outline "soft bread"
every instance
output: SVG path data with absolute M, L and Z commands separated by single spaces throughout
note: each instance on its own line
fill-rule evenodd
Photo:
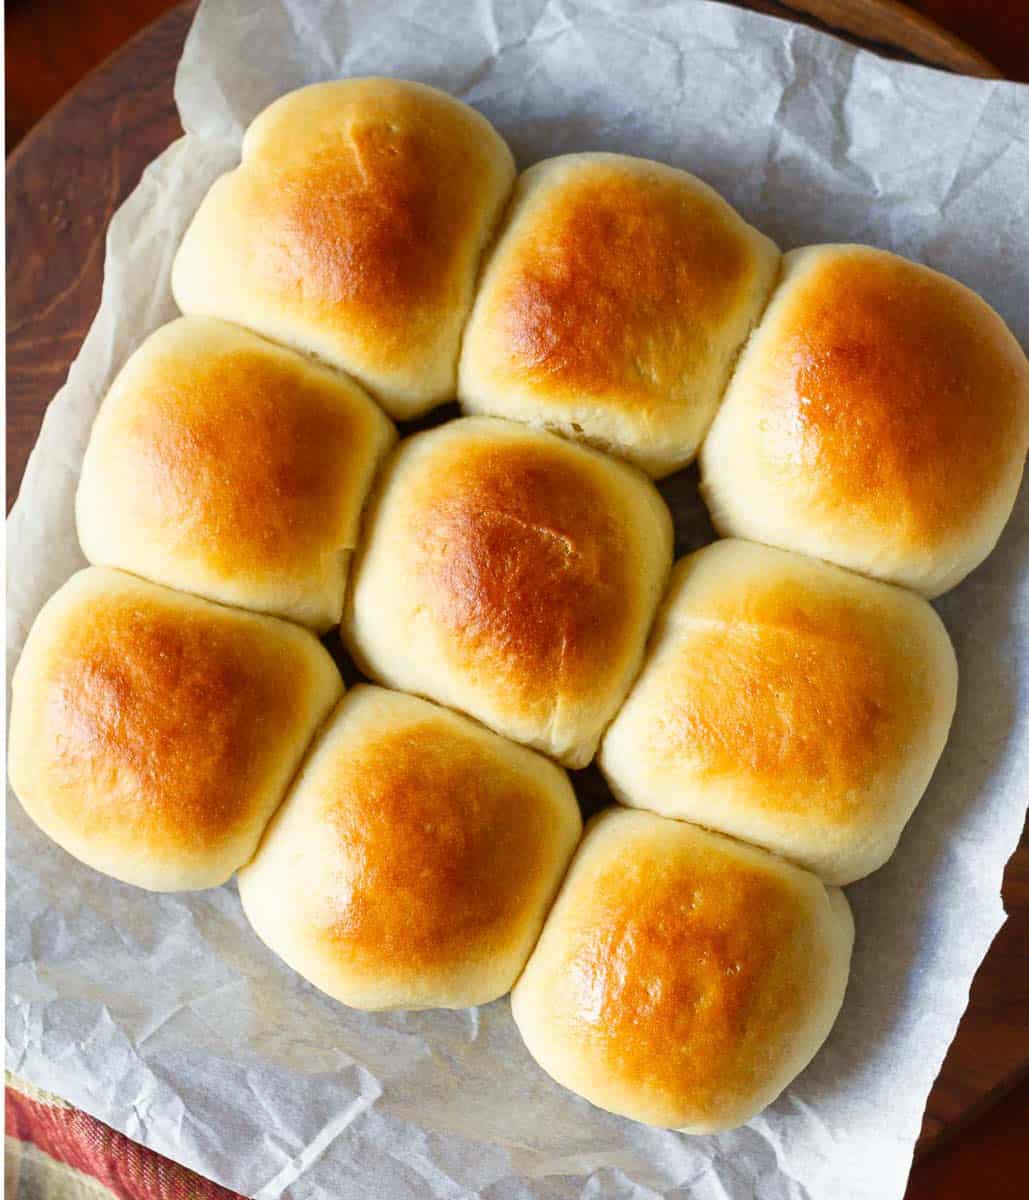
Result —
M 625 803 L 702 824 L 783 854 L 835 884 L 848 883 L 878 868 L 892 854 L 901 832 L 926 787 L 945 744 L 956 701 L 957 669 L 953 648 L 940 619 L 922 597 L 812 559 L 746 542 L 727 540 L 712 544 L 677 563 L 653 631 L 643 670 L 604 739 L 598 761 L 616 797 Z
M 529 961 L 512 994 L 513 1016 L 531 1054 L 555 1080 L 601 1107 L 646 1123 L 701 1134 L 741 1125 L 775 1099 L 812 1058 L 829 1033 L 841 1005 L 847 981 L 853 937 L 852 915 L 842 892 L 824 887 L 814 876 L 753 847 L 653 814 L 611 809 L 591 822 Z
M 344 639 L 359 666 L 373 679 L 465 711 L 506 736 L 540 749 L 572 767 L 584 766 L 592 757 L 601 732 L 620 704 L 641 662 L 646 634 L 671 565 L 672 519 L 654 486 L 635 469 L 542 431 L 490 418 L 466 418 L 403 441 L 385 465 L 369 507 L 344 614 Z
M 223 883 L 253 852 L 317 728 L 342 692 L 342 681 L 329 655 L 310 633 L 284 621 L 226 608 L 103 568 L 88 568 L 73 576 L 44 606 L 32 627 L 12 680 L 9 779 L 26 812 L 47 835 L 85 864 L 125 882 L 157 891 L 209 888 Z
M 158 329 L 130 358 L 103 401 L 85 456 L 76 505 L 79 538 L 86 556 L 94 564 L 117 567 L 161 583 L 225 603 L 282 616 L 323 631 L 339 623 L 349 560 L 357 538 L 359 517 L 377 465 L 396 437 L 390 422 L 358 387 L 342 376 L 234 326 L 205 318 L 184 318 Z
M 811 554 L 933 596 L 953 587 L 991 551 L 1010 513 L 1020 484 L 1029 438 L 1029 361 L 1001 319 L 980 297 L 949 277 L 885 252 L 863 246 L 812 246 L 784 256 L 782 281 L 741 359 L 701 454 L 702 491 L 717 531 Z
M 174 262 L 172 286 L 182 312 L 225 318 L 317 357 L 356 376 L 396 418 L 412 418 L 453 395 L 460 334 L 470 306 L 481 253 L 496 224 L 515 175 L 510 150 L 486 119 L 462 103 L 428 86 L 399 80 L 367 78 L 316 84 L 283 96 L 255 119 L 244 136 L 241 166 L 216 182 L 199 208 Z
M 458 392 L 465 410 L 529 422 L 628 458 L 655 477 L 667 474 L 690 462 L 715 413 L 736 355 L 761 311 L 774 280 L 780 254 L 772 242 L 747 224 L 716 192 L 693 176 L 662 164 L 616 154 L 571 154 L 541 162 L 521 175 L 503 230 L 486 269 L 463 342 Z
M 561 768 L 461 716 L 414 697 L 361 684 L 349 692 L 326 727 L 296 783 L 268 829 L 253 861 L 239 873 L 239 890 L 244 909 L 259 936 L 295 970 L 339 1001 L 359 1009 L 459 1007 L 489 1002 L 508 991 L 529 955 L 582 828 L 572 787 Z

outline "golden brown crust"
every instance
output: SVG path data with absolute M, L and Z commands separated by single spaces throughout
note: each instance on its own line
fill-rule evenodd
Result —
M 718 199 L 690 191 L 676 175 L 628 173 L 621 165 L 599 163 L 562 184 L 559 203 L 535 215 L 530 238 L 525 238 L 506 266 L 506 280 L 496 301 L 495 319 L 503 337 L 505 368 L 515 380 L 522 375 L 538 386 L 574 390 L 601 399 L 629 400 L 647 411 L 665 407 L 691 357 L 704 348 L 710 333 L 738 303 L 741 286 L 754 268 L 747 245 L 726 219 Z
M 455 661 L 497 674 L 524 703 L 603 686 L 606 670 L 618 672 L 637 633 L 633 603 L 631 530 L 626 528 L 596 472 L 570 458 L 560 443 L 526 442 L 504 447 L 461 443 L 449 461 L 441 463 L 412 500 L 412 537 L 424 547 L 417 569 L 433 616 L 449 633 Z
M 413 122 L 402 102 L 387 115 L 372 108 L 350 121 L 343 120 L 338 148 L 308 164 L 267 167 L 248 162 L 246 201 L 268 236 L 254 262 L 256 283 L 283 297 L 302 294 L 318 320 L 337 322 L 346 315 L 374 342 L 377 355 L 386 361 L 403 352 L 407 337 L 416 337 L 454 287 L 451 244 L 467 236 L 475 211 L 458 203 L 457 188 L 463 185 L 474 193 L 474 184 L 455 162 L 441 178 L 439 157 L 453 157 L 453 148 L 419 118 Z
M 774 244 L 747 224 L 721 197 L 697 178 L 662 164 L 622 155 L 591 153 L 560 156 L 537 164 L 522 174 L 484 271 L 463 341 L 457 392 L 465 411 L 521 421 L 628 459 L 656 478 L 689 463 L 715 414 L 735 359 L 771 289 L 780 256 Z
M 921 692 L 925 681 L 889 636 L 881 611 L 864 609 L 849 596 L 806 590 L 794 579 L 773 579 L 749 579 L 746 596 L 703 605 L 682 618 L 677 666 L 665 681 L 670 706 L 658 718 L 651 749 L 658 761 L 687 762 L 698 781 L 742 773 L 761 784 L 760 802 L 778 811 L 810 814 L 813 804 L 828 818 L 842 824 L 858 815 L 872 821 L 875 793 L 867 791 L 877 774 L 909 743 L 928 697 Z
M 305 977 L 344 1003 L 365 1009 L 455 1007 L 488 1002 L 507 991 L 524 965 L 582 827 L 568 777 L 552 763 L 491 733 L 467 718 L 410 695 L 360 684 L 347 694 L 323 732 L 251 863 L 240 874 L 240 896 L 249 919 L 264 941 Z
M 198 557 L 217 575 L 241 577 L 302 576 L 305 569 L 318 572 L 323 559 L 352 545 L 357 515 L 375 463 L 386 442 L 385 421 L 348 383 L 242 332 L 216 322 L 191 319 L 165 330 L 160 346 L 128 387 L 141 389 L 139 395 L 124 395 L 104 431 L 101 468 L 116 469 L 133 507 L 133 519 L 169 545 L 169 552 Z
M 425 973 L 456 969 L 474 956 L 500 952 L 523 931 L 519 922 L 527 899 L 533 897 L 543 873 L 552 874 L 549 842 L 554 816 L 528 796 L 525 775 L 497 758 L 486 761 L 480 740 L 461 736 L 430 719 L 420 724 L 405 724 L 339 760 L 319 784 L 325 798 L 319 828 L 334 841 L 331 851 L 343 865 L 338 891 L 325 898 L 333 919 L 322 935 L 335 953 L 359 960 L 364 971 Z
M 316 726 L 341 689 L 337 671 L 313 637 L 291 625 L 197 600 L 116 572 L 92 568 L 74 577 L 50 602 L 33 629 L 16 673 L 11 752 L 16 791 L 32 817 L 70 852 L 120 878 L 158 889 L 219 884 L 249 855 Z
M 173 285 L 181 310 L 231 319 L 343 367 L 376 393 L 394 416 L 414 415 L 445 397 L 452 384 L 461 325 L 469 307 L 479 256 L 513 179 L 513 162 L 505 144 L 480 114 L 437 90 L 398 79 L 351 79 L 309 86 L 280 99 L 256 119 L 244 138 L 242 166 L 213 185 L 187 234 L 175 265 Z
M 970 517 L 1010 472 L 1012 448 L 1026 440 L 1026 371 L 1001 343 L 1002 325 L 978 298 L 954 281 L 901 258 L 864 247 L 844 247 L 838 255 L 821 260 L 795 283 L 786 309 L 777 314 L 777 338 L 762 369 L 766 439 L 782 469 L 813 471 L 817 504 L 827 512 L 864 520 L 902 533 L 913 549 L 940 543 L 966 528 Z
M 629 1088 L 640 1088 L 666 1098 L 670 1110 L 680 1103 L 684 1084 L 692 1106 L 702 1113 L 718 1105 L 727 1089 L 745 1085 L 760 1055 L 760 1046 L 789 1035 L 811 973 L 805 962 L 816 952 L 802 905 L 771 876 L 715 855 L 685 859 L 627 838 L 622 857 L 609 859 L 590 878 L 596 899 L 589 925 L 574 939 L 553 997 L 562 1023 L 594 1046 L 601 1064 Z
M 497 419 L 467 417 L 405 440 L 386 465 L 369 508 L 344 617 L 345 642 L 364 673 L 377 681 L 458 708 L 507 737 L 546 752 L 568 766 L 586 766 L 639 666 L 647 631 L 670 568 L 672 533 L 670 514 L 653 485 L 634 469 L 547 433 Z
M 814 878 L 761 852 L 685 824 L 642 813 L 610 810 L 591 823 L 534 953 L 513 995 L 514 1016 L 533 1053 L 558 1079 L 600 1105 L 650 1123 L 699 1130 L 731 1127 L 771 1100 L 821 1043 L 840 1004 L 850 946 L 847 915 L 833 910 L 829 896 Z
M 84 828 L 131 821 L 143 845 L 170 843 L 179 848 L 206 848 L 250 818 L 246 795 L 251 781 L 260 778 L 275 747 L 274 731 L 289 723 L 305 692 L 305 680 L 281 654 L 281 649 L 206 615 L 184 614 L 158 604 L 141 607 L 137 598 L 116 598 L 93 613 L 93 621 L 72 630 L 47 682 L 50 693 L 39 751 L 58 785 L 64 805 L 56 810 L 63 819 L 85 819 Z M 108 776 L 115 785 L 107 795 L 95 795 L 88 813 L 83 813 L 75 782 Z
M 883 865 L 925 788 L 944 746 L 956 698 L 956 663 L 944 626 L 925 600 L 905 590 L 864 578 L 824 562 L 753 543 L 725 538 L 677 563 L 656 621 L 643 670 L 604 738 L 600 764 L 618 800 L 715 829 L 779 853 L 833 883 L 849 882 Z
M 277 111 L 262 116 L 243 147 L 250 205 L 262 232 L 262 252 L 253 259 L 258 282 L 287 298 L 299 295 L 326 322 L 345 322 L 362 330 L 382 361 L 404 354 L 411 341 L 426 333 L 459 286 L 466 265 L 459 250 L 483 223 L 483 205 L 489 206 L 494 167 L 482 134 L 493 133 L 482 119 L 440 92 L 401 81 L 378 79 L 327 85 L 322 92 L 324 108 L 302 94 L 280 101 Z

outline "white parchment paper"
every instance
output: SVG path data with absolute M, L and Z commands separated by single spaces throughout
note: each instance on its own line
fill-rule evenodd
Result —
M 1003 919 L 999 883 L 1025 817 L 1029 773 L 1028 506 L 1026 492 L 989 562 L 939 605 L 957 648 L 962 680 L 953 735 L 931 786 L 889 866 L 850 890 L 858 931 L 851 983 L 837 1028 L 813 1064 L 771 1109 L 742 1130 L 698 1139 L 643 1127 L 598 1111 L 550 1082 L 521 1047 L 505 1001 L 459 1013 L 362 1015 L 330 1002 L 276 961 L 246 927 L 234 888 L 162 898 L 115 883 L 79 865 L 40 835 L 8 797 L 8 1066 L 146 1144 L 249 1196 L 417 1198 L 689 1197 L 693 1200 L 888 1200 L 901 1195 L 926 1097 L 966 1002 L 971 977 Z M 173 315 L 167 273 L 181 232 L 209 183 L 236 160 L 242 128 L 269 100 L 307 81 L 378 72 L 427 80 L 480 107 L 510 141 L 521 165 L 564 151 L 605 149 L 658 158 L 701 175 L 786 248 L 814 240 L 861 240 L 899 251 L 955 275 L 985 295 L 1029 343 L 1029 87 L 964 79 L 882 60 L 805 29 L 710 3 L 589 4 L 571 0 L 399 0 L 224 0 L 203 5 L 185 50 L 175 90 L 188 134 L 156 161 L 110 225 L 102 306 L 67 382 L 50 408 L 9 525 L 9 664 L 13 664 L 39 606 L 81 563 L 71 512 L 81 456 L 98 402 L 116 370 L 145 334 Z

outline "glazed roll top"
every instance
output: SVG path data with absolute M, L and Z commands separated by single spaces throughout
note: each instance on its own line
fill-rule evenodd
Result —
M 302 975 L 343 1003 L 364 1009 L 458 1007 L 487 1002 L 507 992 L 529 956 L 582 827 L 571 783 L 559 767 L 464 717 L 417 698 L 361 684 L 338 707 L 250 865 L 240 873 L 239 886 L 244 909 L 260 937 Z
M 718 541 L 678 562 L 655 625 L 643 670 L 604 739 L 599 762 L 616 796 L 627 804 L 698 823 L 774 850 L 836 884 L 850 882 L 880 867 L 893 852 L 901 832 L 924 791 L 945 744 L 956 702 L 957 670 L 953 648 L 941 621 L 924 598 L 819 561 L 747 542 Z
M 933 596 L 953 587 L 991 551 L 1010 513 L 1020 484 L 1029 440 L 1029 361 L 999 316 L 979 297 L 955 280 L 886 252 L 863 246 L 811 246 L 784 256 L 782 280 L 745 351 L 701 453 L 702 490 L 717 531 L 810 554 Z
M 244 138 L 241 165 L 215 183 L 200 207 L 179 250 L 172 275 L 175 298 L 183 312 L 218 317 L 244 325 L 353 374 L 396 418 L 414 417 L 453 395 L 460 334 L 471 303 L 480 256 L 501 214 L 515 174 L 510 150 L 489 123 L 471 108 L 430 87 L 405 81 L 371 78 L 315 84 L 281 97 L 253 121 Z
M 379 462 L 396 438 L 390 422 L 367 396 L 348 379 L 237 327 L 213 319 L 183 317 L 150 335 L 119 373 L 101 407 L 86 452 L 77 498 L 77 525 L 83 551 L 92 563 L 120 568 L 161 583 L 226 603 L 285 617 L 322 631 L 340 622 L 348 564 L 357 539 L 360 514 Z
M 502 232 L 488 262 L 464 339 L 458 391 L 465 410 L 525 421 L 628 458 L 653 476 L 666 475 L 691 460 L 715 413 L 735 357 L 761 310 L 775 278 L 780 253 L 771 241 L 751 227 L 707 185 L 687 173 L 655 162 L 614 154 L 574 154 L 540 162 L 521 176 Z
M 490 418 L 467 418 L 407 439 L 387 462 L 370 505 L 344 616 L 344 640 L 367 675 L 392 687 L 420 694 L 467 712 L 504 735 L 552 755 L 569 766 L 584 766 L 593 755 L 601 732 L 618 707 L 639 667 L 646 635 L 671 564 L 671 517 L 653 485 L 633 468 L 544 432 Z
M 223 607 L 103 568 L 89 568 L 73 576 L 44 606 L 31 630 L 13 678 L 9 756 L 10 783 L 30 818 L 61 847 L 90 866 L 123 881 L 159 892 L 218 886 L 250 858 L 316 730 L 342 692 L 342 681 L 329 655 L 311 634 L 287 622 Z
M 846 899 L 806 872 L 760 850 L 686 824 L 651 814 L 611 809 L 592 822 L 575 857 L 537 945 L 512 994 L 513 1016 L 532 1056 L 555 1080 L 601 1107 L 646 1123 L 698 1134 L 740 1125 L 774 1100 L 823 1044 L 841 1006 L 849 971 L 854 926 Z

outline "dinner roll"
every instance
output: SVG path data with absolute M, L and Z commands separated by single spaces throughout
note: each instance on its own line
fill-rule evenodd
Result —
M 678 562 L 654 627 L 643 671 L 604 738 L 599 763 L 616 797 L 626 804 L 693 821 L 773 850 L 812 870 L 828 883 L 845 884 L 874 871 L 891 856 L 902 830 L 926 788 L 945 744 L 956 702 L 957 670 L 954 652 L 942 622 L 924 599 L 900 588 L 867 579 L 820 561 L 744 541 L 718 541 Z
M 343 699 L 264 837 L 253 861 L 239 873 L 239 890 L 244 909 L 257 934 L 295 970 L 337 1000 L 361 1009 L 457 1008 L 488 1002 L 508 991 L 528 957 L 582 829 L 573 789 L 561 768 L 461 716 L 414 697 L 361 684 Z
M 602 730 L 617 709 L 640 665 L 647 632 L 671 564 L 671 516 L 653 485 L 633 468 L 544 432 L 491 418 L 469 418 L 451 422 L 402 442 L 384 468 L 370 504 L 344 613 L 344 640 L 361 669 L 373 679 L 465 711 L 506 736 L 539 749 L 575 768 L 588 764 Z
M 77 859 L 117 879 L 157 892 L 219 886 L 252 854 L 316 730 L 342 692 L 341 678 L 329 655 L 310 633 L 286 622 L 230 609 L 96 566 L 75 574 L 43 607 L 30 632 L 13 677 L 9 758 L 9 781 L 27 813 L 43 831 Z
M 1029 443 L 1029 362 L 1001 319 L 980 297 L 952 279 L 891 254 L 863 245 L 811 246 L 784 256 L 782 281 L 742 357 L 701 454 L 702 491 L 717 531 L 811 554 L 934 597 L 952 587 L 985 558 L 997 540 L 1014 504 Z
M 254 120 L 244 136 L 241 165 L 214 183 L 189 227 L 173 266 L 172 287 L 181 311 L 231 320 L 350 372 L 377 397 L 391 417 L 410 418 L 453 396 L 460 334 L 471 304 L 480 255 L 497 222 L 514 179 L 513 157 L 503 140 L 481 114 L 431 87 L 399 80 L 368 78 L 316 84 L 281 97 Z
M 850 909 L 841 891 L 825 888 L 813 875 L 753 847 L 653 814 L 610 809 L 591 822 L 528 964 L 512 993 L 513 1016 L 531 1054 L 555 1080 L 604 1109 L 650 1124 L 696 1133 L 716 1132 L 742 1124 L 771 1103 L 812 1058 L 829 1033 L 841 1005 L 848 976 L 854 929 Z
M 83 551 L 90 562 L 119 568 L 215 600 L 292 619 L 321 631 L 339 623 L 349 559 L 356 541 L 361 510 L 378 463 L 396 437 L 391 423 L 362 391 L 345 378 L 239 328 L 206 318 L 184 318 L 158 329 L 129 359 L 103 402 L 87 448 L 77 498 L 77 524 Z
M 465 411 L 490 414 L 545 427 L 630 459 L 654 477 L 667 474 L 690 462 L 717 408 L 733 363 L 772 286 L 780 255 L 773 242 L 748 225 L 713 189 L 682 170 L 618 154 L 571 154 L 537 164 L 520 177 L 504 228 L 484 274 L 463 343 L 458 391 Z

